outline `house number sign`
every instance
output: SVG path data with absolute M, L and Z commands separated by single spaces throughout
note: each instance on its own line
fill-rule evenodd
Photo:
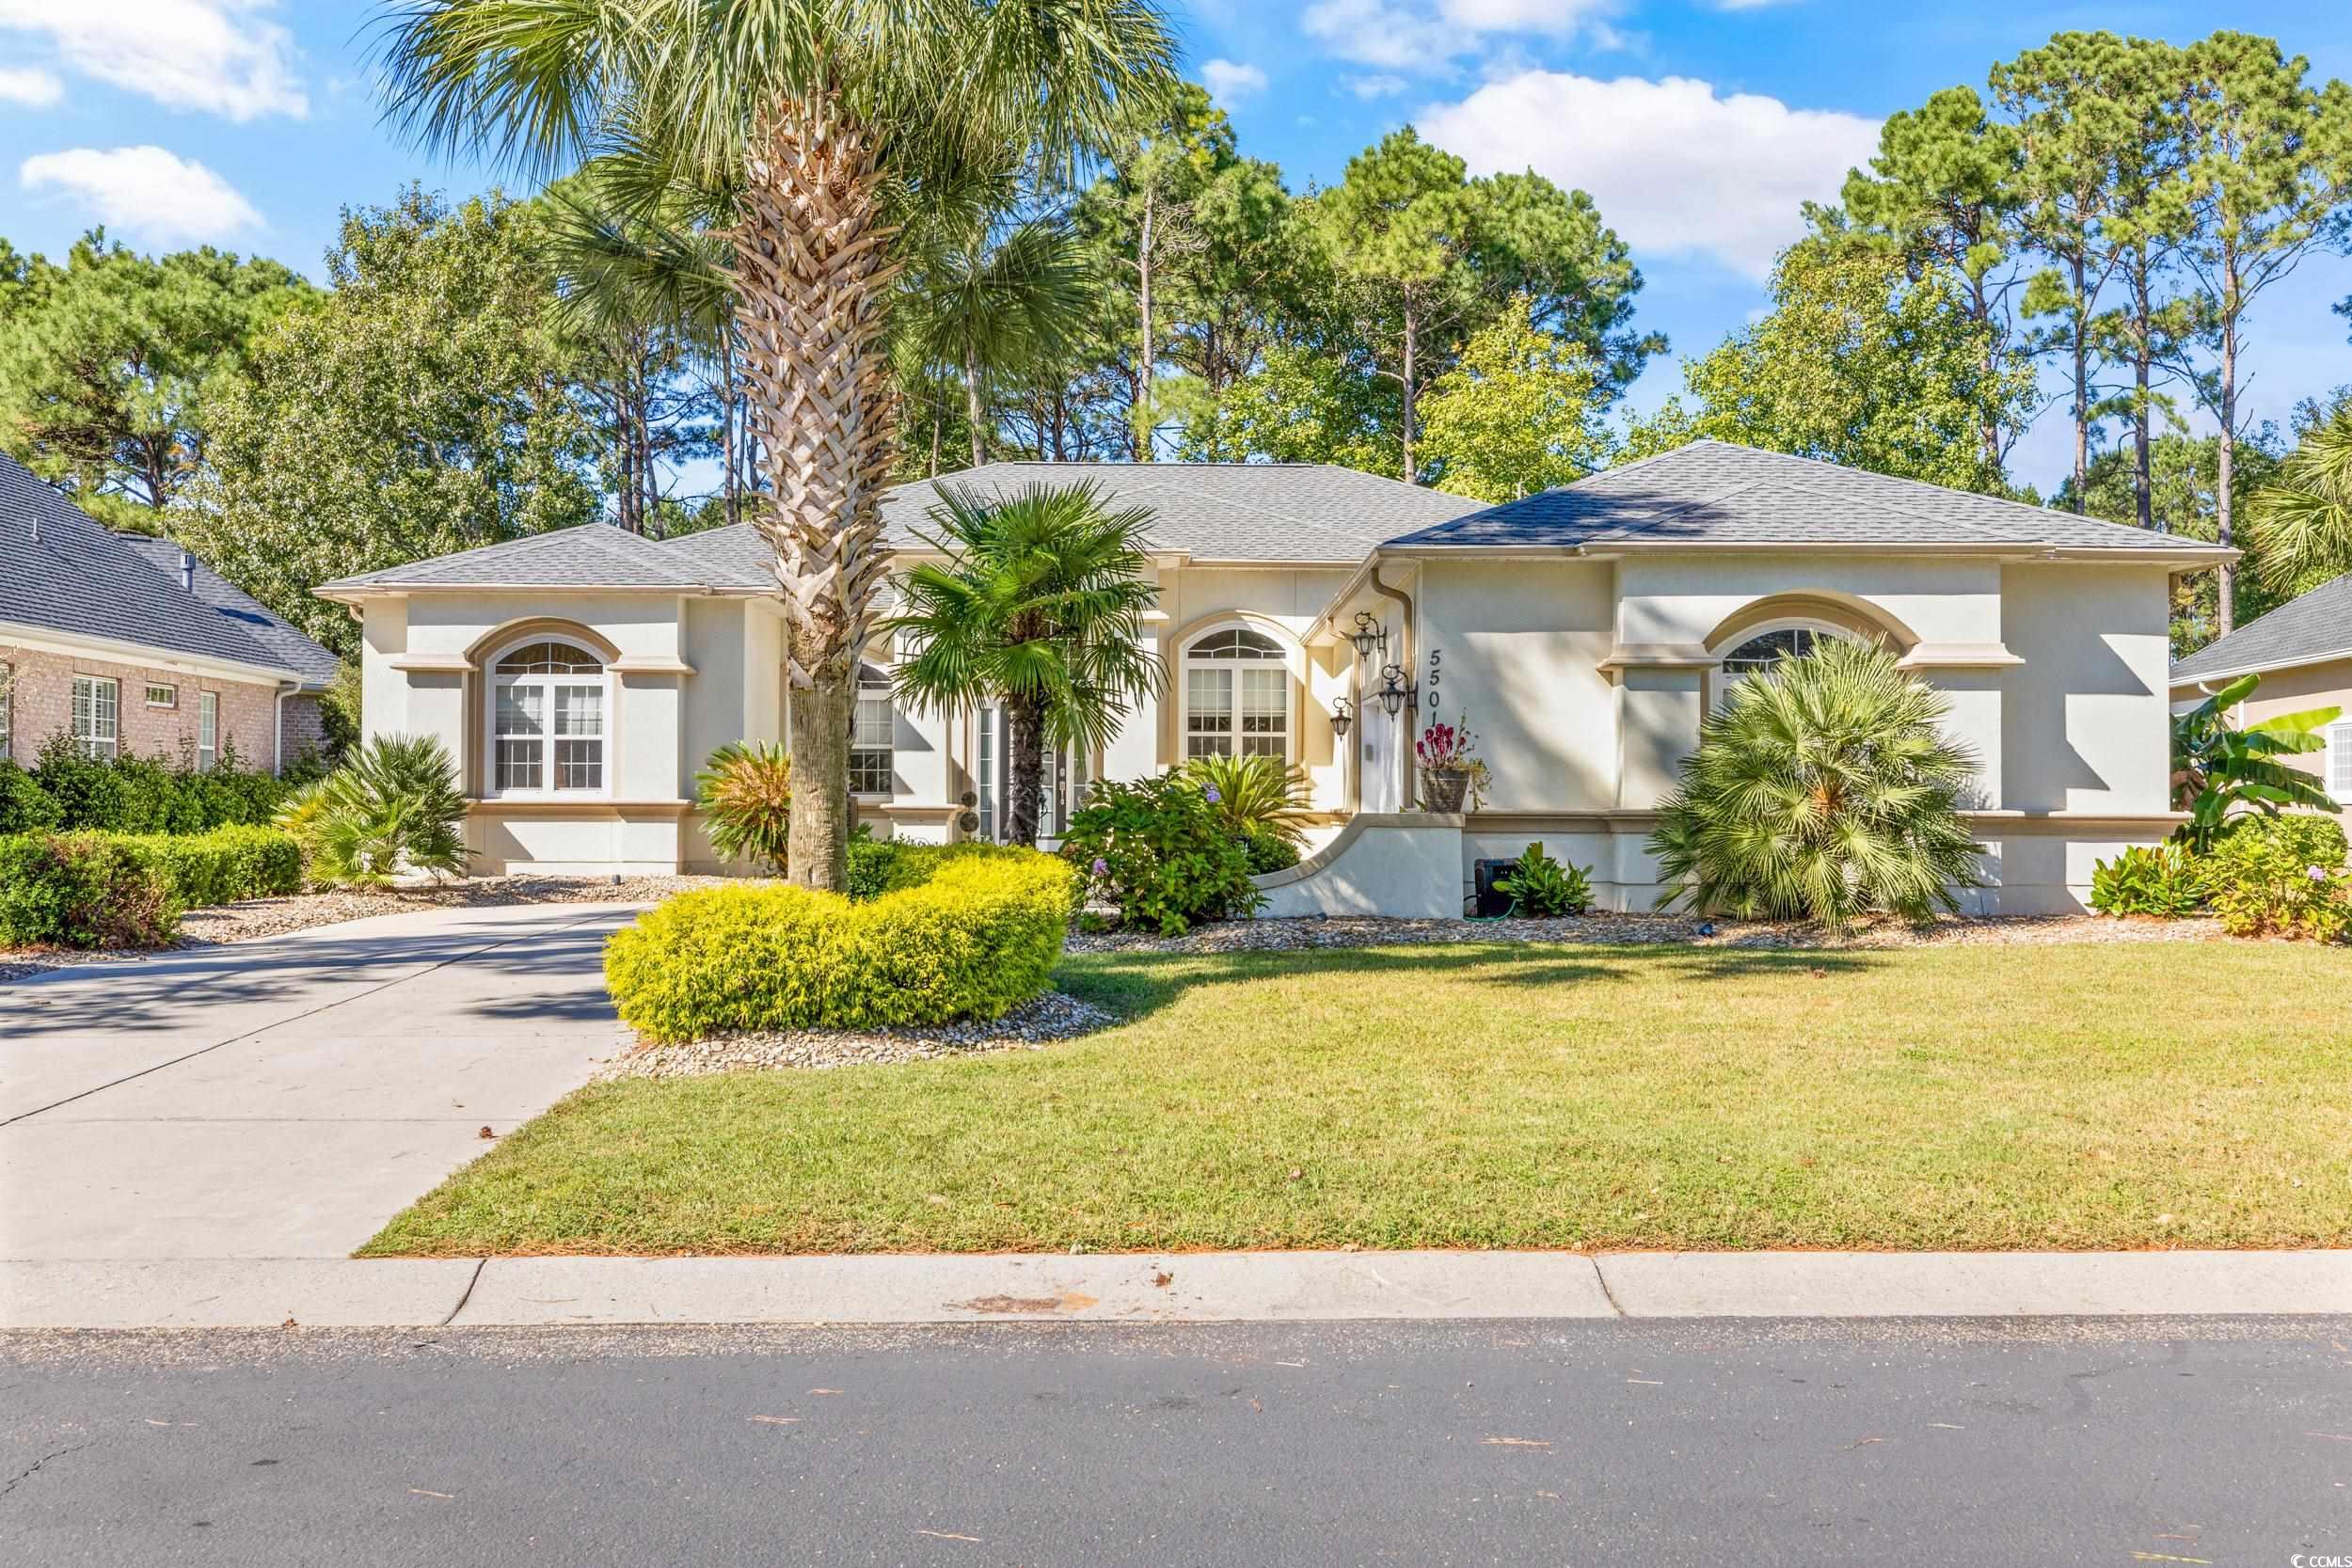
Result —
M 1432 648 L 1428 656 L 1427 697 L 1429 710 L 1434 715 L 1439 707 L 1439 694 L 1441 649 Z

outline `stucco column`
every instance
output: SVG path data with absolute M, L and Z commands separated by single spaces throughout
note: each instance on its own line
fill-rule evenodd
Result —
M 2004 808 L 2002 734 L 2003 723 L 2002 698 L 2005 672 L 1999 668 L 1928 668 L 1920 670 L 1923 678 L 1947 699 L 1951 709 L 1942 727 L 1951 739 L 1968 748 L 1978 762 L 1979 769 L 1972 798 L 1966 802 L 1970 809 L 1995 810 Z
M 1102 762 L 1103 777 L 1115 782 L 1127 782 L 1158 772 L 1165 765 L 1159 756 L 1163 704 L 1176 701 L 1172 684 L 1163 696 L 1146 692 L 1136 699 L 1126 719 L 1104 749 Z M 1144 630 L 1144 649 L 1167 668 L 1167 626 L 1164 622 L 1147 622 Z M 1171 668 L 1168 670 L 1170 683 L 1179 677 Z
M 1677 784 L 1679 765 L 1696 750 L 1703 709 L 1703 668 L 1684 667 L 1629 667 L 1622 670 L 1618 692 L 1619 745 L 1619 805 L 1628 810 L 1654 809 Z

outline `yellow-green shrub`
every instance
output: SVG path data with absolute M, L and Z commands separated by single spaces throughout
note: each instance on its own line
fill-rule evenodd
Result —
M 649 1039 L 677 1040 L 731 1031 L 816 1026 L 863 1028 L 920 1025 L 997 1017 L 1045 990 L 1080 892 L 1077 875 L 1056 858 L 1028 850 L 973 845 L 910 855 L 896 868 L 892 889 L 864 902 L 787 885 L 733 885 L 679 894 L 611 938 L 605 955 L 606 979 L 622 1019 Z

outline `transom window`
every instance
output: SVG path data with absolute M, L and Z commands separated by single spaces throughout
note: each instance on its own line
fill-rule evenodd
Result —
M 1785 658 L 1807 657 L 1821 643 L 1842 634 L 1804 625 L 1772 628 L 1747 639 L 1724 657 L 1723 669 L 1727 676 L 1740 676 L 1771 670 Z
M 177 708 L 177 687 L 168 684 L 148 683 L 145 688 L 145 702 L 147 706 L 156 708 Z
M 493 667 L 491 700 L 491 791 L 496 794 L 585 794 L 605 789 L 608 676 L 599 657 L 564 641 L 546 640 L 519 645 L 500 657 Z
M 854 709 L 850 762 L 850 788 L 853 794 L 887 796 L 893 794 L 895 717 L 888 676 L 870 666 L 861 666 Z
M 1184 755 L 1266 755 L 1288 761 L 1290 745 L 1291 678 L 1283 649 L 1274 639 L 1251 628 L 1237 626 L 1214 630 L 1192 642 L 1184 653 Z
M 71 732 L 73 744 L 85 756 L 104 760 L 116 757 L 119 741 L 119 683 L 115 678 L 75 674 L 71 681 Z

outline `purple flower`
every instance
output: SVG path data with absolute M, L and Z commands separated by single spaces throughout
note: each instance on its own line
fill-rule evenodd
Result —
M 1206 800 L 1210 803 L 1214 804 L 1221 802 L 1221 794 L 1214 784 L 1206 786 L 1204 791 Z
M 1099 856 L 1093 860 L 1091 867 L 1092 875 L 1099 878 L 1107 876 L 1110 869 L 1106 859 Z
M 2307 878 L 2315 882 L 2324 882 L 2327 879 L 2327 873 L 2323 867 L 2315 863 L 2307 867 Z

